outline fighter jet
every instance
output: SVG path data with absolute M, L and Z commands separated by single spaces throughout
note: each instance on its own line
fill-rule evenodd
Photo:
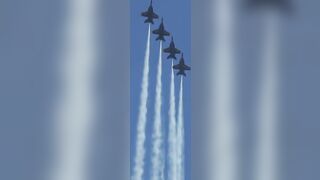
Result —
M 146 12 L 142 12 L 141 15 L 142 16 L 148 18 L 143 22 L 148 23 L 154 24 L 154 20 L 153 22 L 154 19 L 158 19 L 158 15 L 155 13 L 154 12 L 152 4 L 152 0 L 151 0 L 150 5 L 147 11 Z
M 165 30 L 163 22 L 163 18 L 162 17 L 161 23 L 158 29 L 154 30 L 153 33 L 154 34 L 158 35 L 158 38 L 157 36 L 156 40 L 165 41 L 164 35 L 165 36 L 170 36 L 170 33 Z
M 169 59 L 176 59 L 176 55 L 175 57 L 176 54 L 180 54 L 181 51 L 175 47 L 174 40 L 173 42 L 173 38 L 172 36 L 171 41 L 169 47 L 165 49 L 164 50 L 165 53 L 169 53 L 168 57 L 166 58 Z
M 181 75 L 186 76 L 185 71 L 186 70 L 191 70 L 191 68 L 189 66 L 185 65 L 184 60 L 183 54 L 182 52 L 182 56 L 181 56 L 179 64 L 173 66 L 173 69 L 179 70 L 177 74 L 175 75 Z
M 249 7 L 255 7 L 260 9 L 261 8 L 274 8 L 284 10 L 289 10 L 291 9 L 290 5 L 289 0 L 247 0 Z

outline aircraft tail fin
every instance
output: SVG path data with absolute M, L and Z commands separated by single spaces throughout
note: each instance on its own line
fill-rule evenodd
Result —
M 181 75 L 186 76 L 185 72 L 183 71 L 179 71 L 177 74 L 178 76 Z
M 149 23 L 154 24 L 153 20 L 151 18 L 147 18 L 144 22 L 145 23 Z
M 168 59 L 176 59 L 175 55 L 174 54 L 170 54 L 167 58 Z
M 155 39 L 158 40 L 165 41 L 164 37 L 163 36 L 159 36 Z

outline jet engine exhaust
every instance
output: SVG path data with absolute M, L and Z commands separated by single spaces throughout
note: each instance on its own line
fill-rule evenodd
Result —
M 145 151 L 146 153 L 145 146 L 146 135 L 145 133 L 147 117 L 147 102 L 148 98 L 149 76 L 149 70 L 150 48 L 151 26 L 149 23 L 148 32 L 147 42 L 144 61 L 144 65 L 142 81 L 140 99 L 140 103 L 139 110 L 137 127 L 136 148 L 134 163 L 133 175 L 132 179 L 135 180 L 142 180 L 143 178 L 144 169 Z
M 170 94 L 169 121 L 169 146 L 169 179 L 173 180 L 177 180 L 177 149 L 176 145 L 177 141 L 176 127 L 176 109 L 175 98 L 176 100 L 175 93 L 174 74 L 174 70 L 175 69 L 171 68 L 171 77 L 170 90 Z M 173 61 L 175 60 L 172 60 L 172 67 L 173 65 Z
M 178 157 L 177 164 L 177 180 L 184 180 L 184 139 L 184 126 L 183 107 L 183 76 L 181 76 L 180 86 L 179 97 L 179 102 L 177 124 L 177 159 Z
M 151 180 L 163 180 L 164 178 L 164 161 L 163 163 L 164 155 L 163 143 L 162 124 L 161 110 L 162 106 L 162 41 L 160 41 L 159 50 L 159 55 L 157 71 L 156 87 L 155 102 L 154 127 L 152 137 L 153 142 L 152 153 L 152 175 Z

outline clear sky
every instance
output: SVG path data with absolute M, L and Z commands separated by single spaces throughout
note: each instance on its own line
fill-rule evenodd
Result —
M 131 87 L 130 85 L 131 93 L 131 169 L 133 166 L 133 160 L 135 152 L 136 134 L 138 111 L 140 100 L 140 96 L 142 75 L 144 56 L 146 44 L 148 25 L 143 23 L 145 19 L 139 15 L 146 10 L 151 2 L 148 0 L 143 1 L 131 1 Z M 154 0 L 153 3 L 154 10 L 159 16 L 164 18 L 165 29 L 173 35 L 176 47 L 180 49 L 184 54 L 186 64 L 191 65 L 190 52 L 191 26 L 191 17 L 190 0 Z M 149 88 L 148 110 L 146 136 L 147 136 L 146 143 L 147 152 L 146 153 L 145 179 L 150 179 L 150 171 L 149 167 L 151 166 L 150 158 L 151 146 L 152 148 L 151 140 L 154 117 L 154 108 L 156 77 L 159 46 L 159 42 L 155 41 L 156 36 L 152 35 L 151 38 Z M 191 101 L 190 94 L 191 73 L 187 71 L 187 76 L 184 82 L 184 110 L 185 136 L 185 162 L 186 166 L 185 175 L 186 179 L 190 179 L 190 146 L 191 148 L 190 139 L 190 117 L 191 119 L 190 106 Z M 162 110 L 163 124 L 165 128 L 165 137 L 164 141 L 166 147 L 168 143 L 167 139 L 169 100 L 169 93 L 171 70 L 171 60 L 167 60 L 165 55 L 163 55 L 163 72 L 162 81 L 163 85 L 162 94 L 163 103 Z M 180 77 L 176 76 L 175 80 L 176 94 L 176 107 L 178 104 L 178 96 Z M 151 30 L 158 28 L 161 19 L 155 21 L 155 23 L 152 27 Z M 171 39 L 167 37 L 167 41 L 163 45 L 164 48 L 168 47 Z M 167 170 L 164 174 L 167 176 Z M 180 54 L 176 57 L 180 58 Z M 178 63 L 178 59 L 175 63 Z

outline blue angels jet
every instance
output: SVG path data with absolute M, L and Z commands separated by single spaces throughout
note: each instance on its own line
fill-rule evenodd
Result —
M 177 74 L 177 75 L 181 75 L 186 76 L 185 71 L 187 70 L 191 70 L 191 68 L 184 63 L 184 61 L 183 52 L 182 55 L 180 59 L 179 64 L 173 66 L 173 69 L 179 70 Z
M 173 40 L 173 36 L 171 39 L 171 41 L 169 47 L 165 49 L 164 50 L 165 53 L 169 53 L 168 57 L 166 58 L 169 59 L 176 59 L 176 54 L 180 54 L 181 52 L 180 50 L 175 47 L 175 44 Z
M 148 18 L 143 22 L 148 23 L 154 24 L 154 21 L 152 20 L 157 19 L 160 17 L 154 12 L 152 4 L 152 0 L 151 0 L 150 5 L 147 11 L 146 12 L 142 12 L 141 15 L 142 16 Z
M 153 34 L 159 35 L 158 36 L 156 39 L 156 40 L 165 41 L 165 37 L 164 39 L 165 36 L 170 36 L 170 33 L 165 30 L 163 22 L 163 18 L 162 17 L 161 23 L 158 29 L 154 30 L 153 29 Z
M 290 10 L 291 7 L 290 6 L 289 0 L 247 0 L 248 3 L 250 7 L 263 8 L 274 8 L 284 10 Z

